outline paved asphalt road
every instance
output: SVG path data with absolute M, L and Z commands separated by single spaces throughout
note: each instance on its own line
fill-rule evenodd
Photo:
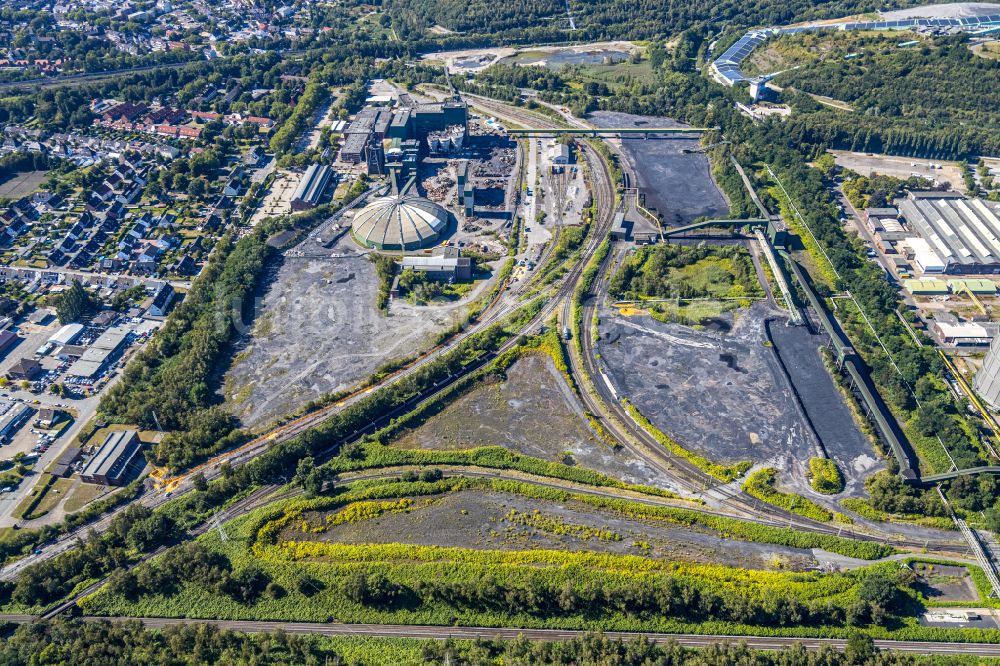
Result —
M 473 640 L 477 638 L 513 640 L 522 637 L 536 641 L 553 641 L 570 640 L 589 633 L 584 631 L 563 630 L 411 625 L 339 624 L 292 622 L 201 620 L 164 618 L 109 618 L 87 617 L 91 621 L 105 620 L 122 621 L 138 619 L 146 626 L 153 629 L 182 624 L 209 623 L 224 629 L 245 632 L 272 632 L 280 630 L 288 633 L 333 636 L 360 635 L 364 636 L 444 640 L 449 638 Z M 752 648 L 768 650 L 781 650 L 800 644 L 809 649 L 817 649 L 827 646 L 842 650 L 847 642 L 843 639 L 763 637 L 747 636 L 615 632 L 603 632 L 608 638 L 625 640 L 643 636 L 654 642 L 674 641 L 685 647 L 705 647 L 720 643 L 744 643 Z M 984 657 L 1000 657 L 1000 644 L 875 640 L 875 646 L 883 650 L 924 654 L 957 654 Z

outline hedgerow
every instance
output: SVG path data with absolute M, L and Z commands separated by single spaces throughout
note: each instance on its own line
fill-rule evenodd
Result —
M 626 483 L 604 474 L 578 466 L 571 466 L 513 452 L 500 446 L 493 446 L 451 451 L 439 451 L 395 448 L 378 444 L 365 443 L 353 448 L 350 456 L 339 456 L 322 466 L 336 472 L 342 472 L 410 465 L 465 465 L 495 469 L 514 470 L 534 475 L 555 478 L 593 486 L 618 488 L 654 496 L 676 499 L 685 499 L 672 492 L 651 486 Z M 696 500 L 685 500 L 696 503 L 703 503 Z
M 905 524 L 910 523 L 941 530 L 954 530 L 955 526 L 950 517 L 934 516 L 925 516 L 917 514 L 909 514 L 903 515 L 890 513 L 875 508 L 868 500 L 861 498 L 845 498 L 840 503 L 844 508 L 854 512 L 868 520 L 883 522 L 889 522 Z
M 825 522 L 833 521 L 834 516 L 832 512 L 797 494 L 778 491 L 775 486 L 777 471 L 773 468 L 763 468 L 750 475 L 743 483 L 743 490 L 752 496 L 762 501 L 814 520 Z
M 744 461 L 731 465 L 722 465 L 712 462 L 705 458 L 686 449 L 657 428 L 626 399 L 622 399 L 622 404 L 631 417 L 645 430 L 673 454 L 686 460 L 708 474 L 724 482 L 730 482 L 742 476 L 753 464 L 748 461 Z

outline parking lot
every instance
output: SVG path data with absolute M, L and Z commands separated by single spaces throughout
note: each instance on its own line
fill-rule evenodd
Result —
M 908 157 L 902 157 L 845 151 L 830 151 L 835 157 L 837 165 L 869 177 L 874 173 L 905 179 L 914 176 L 926 178 L 937 184 L 950 183 L 955 190 L 963 187 L 963 177 L 957 163 Z
M 0 488 L 0 527 L 9 526 L 17 522 L 12 516 L 13 510 L 30 492 L 44 470 L 58 457 L 96 410 L 100 394 L 120 377 L 120 370 L 141 345 L 163 323 L 120 315 L 103 327 L 87 326 L 73 344 L 79 346 L 92 344 L 108 327 L 123 326 L 130 331 L 125 348 L 111 356 L 105 366 L 92 378 L 74 377 L 67 374 L 74 360 L 60 357 L 60 350 L 51 345 L 42 355 L 38 353 L 61 327 L 56 320 L 40 325 L 25 321 L 11 329 L 20 339 L 0 361 L 0 376 L 4 376 L 21 361 L 34 360 L 42 367 L 31 381 L 13 380 L 0 390 L 0 413 L 19 405 L 28 405 L 34 413 L 0 440 L 0 465 L 7 464 L 7 470 L 15 469 L 14 456 L 24 455 L 18 459 L 33 470 L 21 482 L 13 487 L 8 483 Z M 39 411 L 47 407 L 64 412 L 64 416 L 51 430 L 38 425 Z

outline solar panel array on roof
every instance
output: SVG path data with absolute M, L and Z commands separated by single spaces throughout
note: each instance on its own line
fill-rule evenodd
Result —
M 990 24 L 1000 23 L 1000 14 L 993 14 L 989 15 L 957 18 L 919 18 L 883 21 L 850 23 L 844 24 L 843 29 L 850 30 L 858 29 L 867 30 L 903 29 L 925 27 L 929 28 L 968 27 L 977 27 Z
M 765 42 L 772 36 L 782 34 L 797 34 L 827 29 L 852 30 L 894 30 L 914 28 L 978 28 L 996 25 L 1000 26 L 1000 14 L 958 18 L 921 18 L 868 22 L 844 23 L 846 24 L 798 26 L 786 28 L 772 28 L 749 31 L 732 45 L 712 63 L 712 67 L 723 81 L 730 86 L 740 83 L 747 83 L 761 80 L 761 77 L 749 77 L 740 70 L 740 64 L 756 47 Z

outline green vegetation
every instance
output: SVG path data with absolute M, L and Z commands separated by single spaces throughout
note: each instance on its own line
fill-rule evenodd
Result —
M 73 482 L 69 479 L 59 478 L 49 474 L 44 474 L 36 483 L 30 494 L 25 499 L 14 511 L 14 517 L 29 520 L 37 519 L 43 516 L 65 497 L 66 492 L 71 486 Z
M 446 641 L 358 636 L 323 637 L 298 635 L 284 632 L 246 634 L 219 629 L 211 624 L 167 627 L 161 630 L 145 629 L 140 622 L 94 622 L 62 619 L 38 624 L 21 625 L 10 635 L 0 640 L 0 659 L 7 663 L 27 663 L 33 655 L 44 655 L 48 663 L 73 663 L 82 666 L 122 666 L 148 662 L 149 655 L 156 655 L 156 662 L 167 666 L 189 665 L 195 655 L 205 663 L 222 664 L 251 663 L 262 666 L 347 663 L 360 666 L 474 664 L 514 663 L 586 666 L 609 663 L 625 666 L 642 666 L 648 664 L 752 664 L 756 666 L 854 666 L 877 663 L 882 666 L 976 665 L 978 657 L 921 656 L 890 652 L 878 652 L 870 638 L 859 632 L 850 634 L 846 652 L 825 646 L 814 652 L 798 644 L 783 651 L 755 651 L 735 643 L 719 642 L 702 651 L 680 647 L 672 642 L 658 644 L 642 639 L 621 640 L 590 632 L 570 641 L 545 642 L 486 640 L 467 641 L 450 639 Z
M 50 560 L 46 560 L 27 568 L 15 583 L 4 583 L 0 592 L 7 608 L 37 610 L 63 598 L 79 586 L 128 563 L 134 563 L 145 553 L 150 552 L 176 535 L 176 525 L 170 518 L 141 506 L 132 506 L 113 520 L 109 529 L 100 535 L 91 535 L 77 548 Z
M 843 185 L 844 193 L 852 204 L 859 210 L 870 207 L 882 207 L 891 205 L 894 200 L 912 189 L 931 189 L 933 183 L 926 179 L 914 176 L 904 180 L 890 176 L 875 174 L 869 177 L 856 174 L 846 173 Z
M 800 67 L 831 59 L 840 59 L 849 54 L 894 48 L 899 41 L 914 39 L 916 34 L 903 32 L 893 33 L 890 37 L 883 32 L 869 31 L 847 31 L 840 33 L 826 31 L 781 36 L 756 49 L 746 60 L 741 68 L 748 75 L 764 75 L 796 67 Z
M 73 280 L 69 288 L 60 294 L 56 299 L 56 311 L 60 323 L 67 324 L 73 322 L 78 322 L 93 314 L 100 305 L 100 299 L 82 286 L 78 280 Z
M 721 3 L 698 0 L 665 12 L 656 4 L 635 5 L 619 1 L 578 0 L 571 8 L 578 30 L 573 33 L 573 41 L 620 39 L 652 39 L 665 34 L 675 34 L 690 28 L 702 29 L 723 24 L 737 26 L 780 25 L 794 17 L 798 20 L 837 17 L 858 12 L 860 5 L 855 0 L 838 0 L 818 6 L 801 0 L 790 3 L 780 3 L 773 0 L 751 4 L 742 0 L 727 0 Z M 424 39 L 436 45 L 437 49 L 506 44 L 521 44 L 562 42 L 567 39 L 566 5 L 558 0 L 518 0 L 498 6 L 486 3 L 469 4 L 455 0 L 398 0 L 387 9 L 396 33 L 403 39 Z M 430 28 L 437 25 L 461 34 L 441 36 L 431 40 Z
M 316 80 L 311 80 L 306 86 L 292 113 L 271 137 L 270 148 L 273 153 L 280 154 L 290 149 L 305 129 L 313 122 L 313 118 L 319 105 L 329 97 L 329 88 Z
M 577 354 L 583 355 L 582 338 L 583 331 L 582 308 L 583 301 L 590 294 L 600 269 L 601 265 L 607 257 L 610 251 L 610 239 L 605 239 L 599 246 L 585 267 L 580 280 L 575 288 L 571 305 L 572 311 L 572 333 Z M 597 336 L 597 325 L 592 329 Z
M 828 522 L 834 519 L 834 513 L 797 494 L 778 491 L 776 487 L 776 477 L 777 471 L 773 468 L 762 468 L 747 477 L 743 484 L 743 490 L 757 499 L 811 519 L 823 522 Z
M 279 229 L 305 230 L 331 213 L 330 207 L 323 206 L 298 215 L 268 219 L 238 240 L 231 233 L 220 239 L 210 259 L 180 305 L 174 308 L 164 325 L 126 367 L 122 379 L 101 398 L 99 414 L 115 423 L 134 424 L 146 430 L 162 428 L 167 435 L 149 451 L 151 459 L 172 469 L 183 469 L 199 459 L 243 441 L 247 435 L 236 428 L 236 420 L 220 403 L 214 389 L 218 364 L 224 361 L 229 350 L 228 344 L 251 311 L 253 291 L 273 251 L 266 240 Z
M 531 527 L 540 531 L 559 536 L 568 535 L 584 541 L 595 538 L 602 541 L 622 541 L 622 536 L 616 532 L 568 522 L 561 517 L 544 514 L 537 509 L 530 513 L 526 513 L 511 509 L 506 518 L 510 522 Z
M 836 633 L 838 627 L 882 622 L 906 608 L 909 569 L 890 564 L 842 574 L 762 572 L 598 553 L 550 551 L 484 551 L 403 544 L 355 545 L 314 541 L 286 541 L 287 528 L 302 524 L 307 512 L 334 511 L 358 502 L 405 509 L 401 504 L 372 502 L 453 492 L 466 488 L 485 488 L 558 502 L 581 501 L 632 519 L 661 520 L 715 530 L 732 538 L 769 539 L 802 547 L 847 547 L 847 552 L 877 557 L 888 552 L 883 545 L 763 526 L 693 511 L 580 494 L 508 481 L 430 478 L 426 481 L 367 481 L 336 489 L 336 495 L 278 501 L 229 523 L 227 543 L 211 533 L 134 569 L 118 571 L 109 586 L 84 600 L 85 612 L 287 618 L 355 622 L 372 621 L 578 627 L 751 632 L 801 628 L 809 632 Z M 356 513 L 362 518 L 374 514 L 367 508 Z
M 379 310 L 385 312 L 388 308 L 390 293 L 396 270 L 396 264 L 391 256 L 377 253 L 372 253 L 368 255 L 375 267 L 376 274 L 378 279 L 378 288 L 376 298 L 376 305 Z
M 792 100 L 797 108 L 812 108 L 806 115 L 809 122 L 835 147 L 860 151 L 935 157 L 963 158 L 972 155 L 997 154 L 1000 149 L 1000 136 L 986 128 L 1000 125 L 1000 92 L 982 87 L 982 81 L 998 77 L 1000 62 L 976 57 L 967 46 L 968 35 L 935 38 L 915 48 L 897 49 L 898 34 L 874 37 L 870 46 L 856 52 L 857 56 L 851 59 L 843 58 L 852 47 L 835 45 L 830 57 L 782 73 L 774 80 L 778 84 L 847 102 L 857 111 L 852 114 L 828 109 L 800 99 Z M 835 42 L 851 38 L 839 33 L 829 38 Z
M 955 529 L 955 525 L 950 518 L 937 516 L 930 517 L 917 514 L 907 514 L 903 515 L 890 513 L 875 508 L 870 501 L 860 498 L 846 498 L 840 502 L 843 507 L 858 514 L 863 518 L 874 521 L 918 524 L 927 527 L 946 530 Z
M 448 282 L 431 278 L 425 272 L 410 270 L 405 270 L 400 273 L 398 285 L 400 296 L 415 304 L 420 305 L 435 301 L 452 301 L 461 299 L 468 295 L 476 284 L 470 281 L 460 282 Z M 485 277 L 480 274 L 479 278 Z
M 515 471 L 600 487 L 615 488 L 661 497 L 680 499 L 676 494 L 653 487 L 626 483 L 603 474 L 581 467 L 552 462 L 512 452 L 499 446 L 453 451 L 434 451 L 414 449 L 401 449 L 377 444 L 368 443 L 351 446 L 344 454 L 325 464 L 323 468 L 333 473 L 412 465 L 421 466 L 447 465 L 480 467 L 490 469 Z
M 811 486 L 818 492 L 825 494 L 836 494 L 844 490 L 844 479 L 842 474 L 836 464 L 832 459 L 819 457 L 811 457 L 809 463 L 809 477 Z
M 301 636 L 282 632 L 251 634 L 222 630 L 210 624 L 166 627 L 159 630 L 146 630 L 139 621 L 119 622 L 96 622 L 60 619 L 50 622 L 22 625 L 0 640 L 0 661 L 5 663 L 74 664 L 81 666 L 125 666 L 154 663 L 164 666 L 183 666 L 191 664 L 254 664 L 258 666 L 285 666 L 289 664 L 325 664 L 344 663 L 380 666 L 386 663 L 415 664 L 423 661 L 422 654 L 426 648 L 420 641 L 400 639 L 377 639 L 366 637 L 327 637 Z M 472 645 L 457 643 L 449 648 L 468 650 Z
M 710 475 L 724 482 L 730 482 L 741 476 L 752 467 L 751 461 L 744 461 L 729 466 L 715 463 L 684 448 L 674 440 L 658 429 L 626 399 L 622 401 L 626 410 L 635 421 L 661 444 L 673 454 L 684 459 Z
M 655 317 L 666 320 L 695 324 L 737 307 L 747 307 L 752 300 L 763 297 L 763 291 L 758 281 L 747 250 L 739 245 L 716 246 L 702 245 L 695 247 L 672 244 L 639 248 L 633 256 L 624 261 L 609 283 L 609 294 L 615 298 L 625 300 L 649 300 L 645 305 Z

